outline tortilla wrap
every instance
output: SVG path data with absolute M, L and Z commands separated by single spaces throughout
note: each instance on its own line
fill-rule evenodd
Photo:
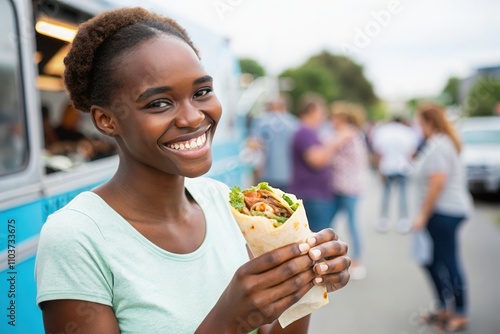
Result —
M 245 238 L 250 249 L 255 257 L 257 257 L 267 252 L 292 243 L 303 242 L 311 235 L 305 211 L 301 200 L 297 200 L 299 206 L 290 218 L 280 226 L 274 227 L 272 222 L 269 218 L 260 216 L 252 216 L 241 213 L 230 205 L 231 211 L 237 222 Z M 323 306 L 328 304 L 328 294 L 324 284 L 316 285 L 310 290 L 296 303 L 283 312 L 278 321 L 283 328 L 295 321 L 309 314 Z

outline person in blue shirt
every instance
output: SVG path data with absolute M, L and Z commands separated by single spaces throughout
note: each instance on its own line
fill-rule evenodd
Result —
M 254 147 L 258 147 L 263 154 L 263 160 L 256 173 L 256 182 L 264 181 L 286 192 L 291 180 L 292 169 L 291 148 L 293 136 L 299 125 L 298 119 L 293 115 L 289 113 L 285 96 L 281 95 L 267 104 L 267 110 L 260 116 L 254 120 L 250 130 L 250 141 Z

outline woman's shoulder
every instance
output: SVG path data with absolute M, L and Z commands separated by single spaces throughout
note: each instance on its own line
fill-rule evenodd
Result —
M 198 177 L 196 178 L 186 178 L 185 185 L 188 191 L 193 195 L 199 199 L 207 199 L 212 202 L 217 200 L 226 201 L 228 200 L 230 190 L 229 186 L 224 183 L 209 177 Z
M 210 177 L 202 176 L 203 177 L 190 178 L 186 178 L 185 181 L 186 187 L 193 189 L 213 189 L 225 191 L 229 191 L 229 186 L 222 182 L 217 180 Z
M 441 133 L 440 133 L 433 136 L 433 143 L 438 146 L 442 148 L 451 147 L 453 146 L 453 143 L 451 139 L 448 135 Z
M 99 229 L 93 217 L 97 212 L 102 212 L 103 208 L 97 195 L 91 192 L 87 191 L 79 194 L 65 206 L 48 216 L 46 221 L 42 228 L 41 237 L 56 237 L 60 236 L 66 239 L 86 237 L 90 234 L 100 234 Z
M 443 155 L 449 155 L 456 152 L 455 146 L 454 146 L 453 142 L 450 137 L 444 134 L 438 134 L 433 137 L 432 144 L 434 149 L 434 153 L 436 154 Z

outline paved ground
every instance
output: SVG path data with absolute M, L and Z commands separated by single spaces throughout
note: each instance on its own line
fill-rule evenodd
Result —
M 342 290 L 330 295 L 330 304 L 314 313 L 310 329 L 310 334 L 422 334 L 433 333 L 432 329 L 417 323 L 418 315 L 433 305 L 433 297 L 426 277 L 421 269 L 409 258 L 410 240 L 408 235 L 401 235 L 394 231 L 381 235 L 373 232 L 372 223 L 378 214 L 381 189 L 379 179 L 374 175 L 370 180 L 370 187 L 361 203 L 361 217 L 365 239 L 366 253 L 365 260 L 369 275 L 364 280 L 351 282 Z M 469 285 L 470 307 L 470 325 L 468 330 L 462 333 L 487 334 L 500 334 L 500 203 L 498 199 L 491 198 L 487 201 L 483 200 L 475 200 L 476 209 L 474 215 L 461 230 L 462 252 Z M 338 230 L 344 240 L 348 241 L 344 217 L 340 217 L 337 221 Z

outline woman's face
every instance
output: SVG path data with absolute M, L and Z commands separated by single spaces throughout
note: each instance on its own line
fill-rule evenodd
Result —
M 334 128 L 338 130 L 340 128 L 345 124 L 346 124 L 346 121 L 344 117 L 339 115 L 335 115 L 331 117 L 332 124 Z
M 221 106 L 213 91 L 212 78 L 207 74 L 194 51 L 183 41 L 174 37 L 162 36 L 145 42 L 136 49 L 125 54 L 116 64 L 118 78 L 122 85 L 115 90 L 110 108 L 120 125 L 116 135 L 122 158 L 129 162 L 147 166 L 169 174 L 193 177 L 206 173 L 211 165 L 211 145 L 215 130 L 222 113 Z
M 311 118 L 313 123 L 315 127 L 320 127 L 326 119 L 326 112 L 324 106 L 320 105 L 321 104 L 316 104 L 311 112 Z
M 417 120 L 418 124 L 422 131 L 422 133 L 426 139 L 432 135 L 432 129 L 433 131 L 431 124 L 425 120 L 420 116 L 417 116 Z

